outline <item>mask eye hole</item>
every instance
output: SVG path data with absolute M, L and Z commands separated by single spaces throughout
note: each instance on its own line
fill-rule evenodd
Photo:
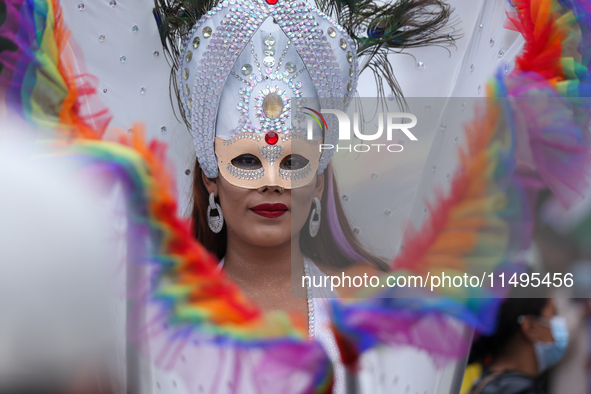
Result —
M 251 154 L 243 154 L 231 160 L 232 165 L 236 167 L 241 169 L 252 170 L 262 168 L 262 165 L 259 159 L 255 156 Z
M 302 156 L 295 154 L 291 154 L 286 157 L 281 161 L 280 168 L 287 170 L 296 170 L 304 168 L 310 161 Z

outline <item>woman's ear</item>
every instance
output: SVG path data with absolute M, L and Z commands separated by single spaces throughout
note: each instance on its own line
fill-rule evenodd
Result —
M 520 324 L 520 330 L 525 337 L 531 341 L 532 340 L 533 322 L 531 316 L 523 316 L 521 321 Z
M 325 180 L 325 175 L 326 169 L 324 172 L 316 177 L 316 184 L 314 194 L 314 196 L 319 198 L 319 200 L 322 200 L 323 192 L 324 192 Z
M 539 325 L 535 321 L 535 317 L 527 315 L 529 316 L 525 316 L 521 324 L 521 331 L 525 338 L 531 342 L 534 343 L 540 340 L 540 329 Z
M 208 192 L 208 193 L 212 193 L 212 191 L 216 197 L 218 194 L 218 186 L 217 182 L 218 178 L 208 178 L 202 170 L 201 174 L 202 180 L 204 185 Z

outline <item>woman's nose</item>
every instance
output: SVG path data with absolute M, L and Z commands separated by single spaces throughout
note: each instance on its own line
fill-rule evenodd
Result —
M 257 189 L 257 190 L 259 193 L 270 192 L 276 192 L 280 194 L 283 194 L 285 190 L 285 188 L 275 185 L 273 186 L 264 186 Z

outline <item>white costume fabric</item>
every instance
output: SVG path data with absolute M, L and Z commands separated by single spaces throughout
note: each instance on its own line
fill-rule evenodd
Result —
M 0 177 L 3 187 L 0 197 L 0 325 L 0 392 L 31 392 L 55 390 L 65 387 L 94 361 L 97 366 L 103 361 L 113 382 L 103 381 L 108 386 L 111 382 L 115 391 L 125 373 L 124 362 L 124 338 L 120 332 L 116 335 L 117 323 L 115 319 L 125 303 L 110 297 L 117 292 L 112 286 L 113 273 L 124 266 L 122 245 L 112 240 L 121 240 L 124 232 L 124 212 L 117 211 L 117 190 L 106 198 L 100 198 L 100 187 L 75 168 L 76 163 L 53 159 L 60 150 L 34 143 L 34 131 L 24 124 L 7 122 L 0 127 Z M 100 368 L 87 370 L 94 381 L 102 380 Z

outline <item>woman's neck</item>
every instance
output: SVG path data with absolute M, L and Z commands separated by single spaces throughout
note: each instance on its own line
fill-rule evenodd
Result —
M 229 240 L 224 262 L 224 270 L 229 277 L 235 281 L 247 297 L 254 301 L 264 310 L 275 310 L 296 311 L 303 314 L 307 313 L 307 305 L 304 292 L 301 299 L 293 297 L 291 268 L 292 264 L 297 264 L 303 271 L 303 255 L 299 249 L 293 251 L 291 247 L 294 241 L 299 246 L 299 240 L 293 240 L 285 245 L 274 247 L 256 247 Z
M 534 349 L 530 344 L 521 343 L 519 346 L 510 347 L 511 351 L 504 354 L 499 355 L 489 369 L 494 372 L 501 371 L 513 371 L 520 372 L 526 375 L 534 377 L 538 375 L 538 369 L 536 357 Z
M 249 284 L 253 286 L 257 286 L 262 282 L 269 283 L 270 281 L 275 282 L 282 280 L 289 281 L 291 274 L 291 266 L 292 262 L 298 264 L 298 266 L 303 266 L 303 255 L 300 248 L 292 248 L 291 245 L 299 245 L 299 240 L 293 239 L 285 244 L 272 247 L 264 247 L 249 245 L 243 243 L 232 239 L 228 239 L 228 245 L 224 259 L 224 270 L 235 280 L 240 284 Z

